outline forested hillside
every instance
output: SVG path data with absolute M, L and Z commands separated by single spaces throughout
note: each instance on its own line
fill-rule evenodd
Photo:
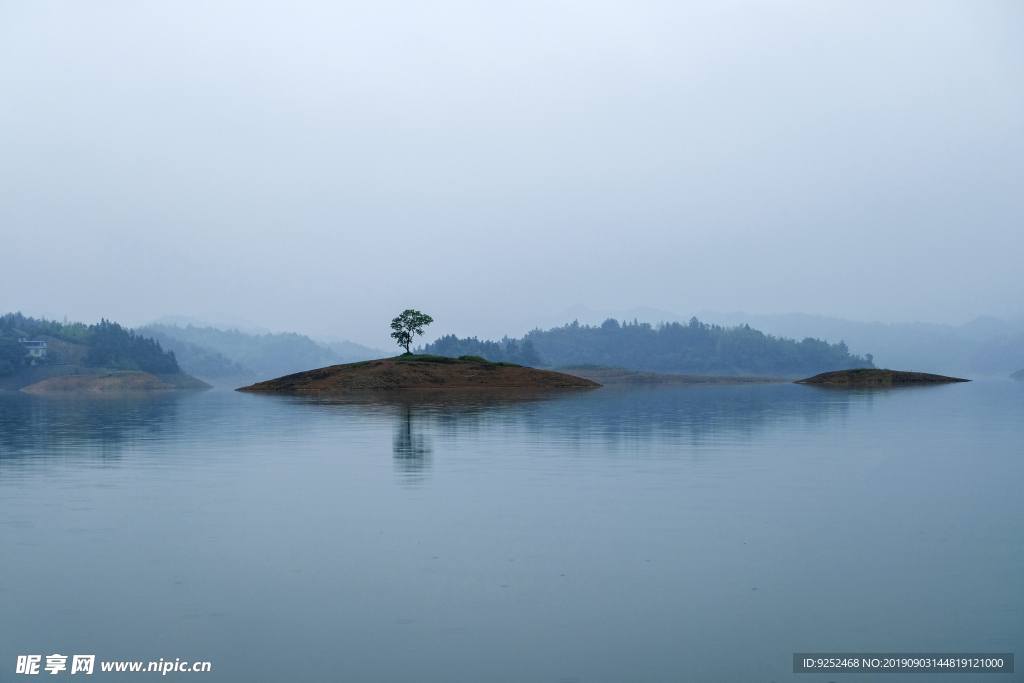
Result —
M 0 317 L 0 375 L 10 375 L 24 364 L 25 352 L 18 340 L 22 338 L 29 339 L 50 338 L 85 348 L 81 364 L 88 367 L 100 367 L 121 370 L 139 370 L 156 374 L 173 374 L 181 372 L 174 353 L 163 349 L 160 343 L 110 321 L 102 320 L 97 324 L 87 326 L 81 323 L 58 322 L 24 316 L 20 313 L 9 313 Z M 52 356 L 36 363 L 54 363 Z
M 509 360 L 530 365 L 557 366 L 590 365 L 614 366 L 637 370 L 685 374 L 808 376 L 825 371 L 873 366 L 871 355 L 853 356 L 844 343 L 833 344 L 810 338 L 799 341 L 766 335 L 746 325 L 729 328 L 702 323 L 695 318 L 686 325 L 675 323 L 656 326 L 635 321 L 622 324 L 611 318 L 599 326 L 580 325 L 576 322 L 546 331 L 534 330 L 519 340 L 504 339 L 500 342 L 482 342 L 474 338 L 443 337 L 423 348 L 424 353 L 451 356 L 470 354 L 493 360 Z

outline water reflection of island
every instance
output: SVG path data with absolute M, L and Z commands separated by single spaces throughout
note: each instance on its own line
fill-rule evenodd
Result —
M 54 457 L 118 459 L 124 450 L 141 441 L 175 441 L 190 453 L 198 443 L 213 443 L 230 436 L 239 444 L 271 430 L 302 433 L 319 426 L 333 431 L 351 419 L 387 425 L 391 433 L 395 468 L 402 474 L 421 476 L 430 469 L 438 442 L 452 443 L 473 435 L 527 433 L 535 441 L 558 441 L 564 448 L 584 448 L 603 442 L 644 446 L 651 443 L 703 444 L 724 440 L 751 440 L 768 429 L 841 420 L 856 406 L 884 398 L 874 392 L 828 392 L 791 384 L 602 389 L 587 392 L 533 391 L 394 391 L 342 397 L 289 397 L 210 393 L 193 395 L 177 394 L 130 400 L 49 400 L 23 394 L 0 396 L 0 464 L 42 462 Z
M 393 425 L 394 464 L 401 473 L 422 475 L 429 468 L 433 441 L 455 442 L 471 435 L 508 432 L 530 433 L 535 439 L 559 441 L 563 447 L 582 448 L 602 442 L 613 444 L 631 443 L 639 447 L 656 442 L 698 445 L 726 441 L 749 441 L 766 431 L 798 424 L 822 424 L 836 420 L 845 420 L 855 405 L 873 402 L 877 397 L 869 393 L 826 393 L 791 384 L 604 389 L 585 393 L 487 391 L 447 392 L 411 391 L 379 392 L 372 396 L 321 399 L 314 402 L 322 409 L 340 415 L 385 418 Z

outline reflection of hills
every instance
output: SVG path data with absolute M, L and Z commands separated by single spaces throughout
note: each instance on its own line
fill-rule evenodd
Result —
M 129 397 L 79 398 L 64 397 L 42 398 L 11 392 L 0 397 L 0 459 L 19 457 L 52 456 L 72 448 L 91 447 L 116 450 L 126 442 L 143 438 L 155 438 L 174 431 L 177 423 L 179 396 L 172 394 L 144 395 Z

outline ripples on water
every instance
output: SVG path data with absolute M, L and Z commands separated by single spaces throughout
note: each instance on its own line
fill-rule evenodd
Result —
M 518 681 L 789 680 L 794 651 L 1020 651 L 1024 624 L 1024 448 L 1024 385 L 1008 381 L 869 392 L 831 391 L 792 385 L 716 386 L 558 393 L 398 393 L 372 399 L 322 401 L 213 392 L 138 399 L 56 399 L 0 393 L 0 612 L 0 666 L 13 665 L 16 654 L 72 651 L 97 654 L 99 660 L 205 659 L 214 664 L 203 680 Z

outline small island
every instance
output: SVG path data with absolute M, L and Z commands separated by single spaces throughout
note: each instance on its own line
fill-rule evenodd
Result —
M 522 366 L 511 362 L 493 362 L 478 356 L 465 355 L 455 358 L 446 356 L 412 353 L 410 348 L 415 337 L 423 334 L 423 328 L 433 322 L 433 318 L 414 309 L 408 309 L 393 319 L 391 336 L 406 352 L 398 357 L 337 365 L 293 374 L 236 389 L 243 392 L 302 395 L 412 389 L 584 389 L 601 387 L 598 383 L 576 376 Z
M 898 371 L 886 369 L 861 368 L 823 373 L 806 379 L 795 381 L 796 384 L 812 385 L 845 388 L 874 387 L 915 386 L 967 382 L 971 380 L 926 373 Z
M 335 394 L 364 391 L 412 389 L 586 389 L 599 388 L 600 384 L 581 377 L 506 363 L 495 363 L 476 356 L 449 357 L 408 353 L 393 358 L 338 365 L 298 373 L 240 388 L 236 391 L 252 393 L 293 394 Z

